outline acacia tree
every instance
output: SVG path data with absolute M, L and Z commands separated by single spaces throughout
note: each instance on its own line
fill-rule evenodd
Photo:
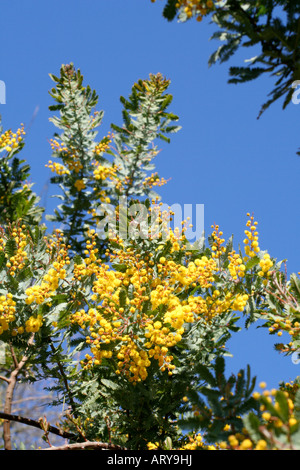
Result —
M 167 92 L 170 81 L 158 74 L 135 83 L 128 98 L 120 97 L 123 105 L 123 125 L 113 125 L 110 134 L 97 140 L 97 131 L 104 113 L 95 109 L 98 98 L 96 92 L 84 86 L 82 73 L 71 64 L 61 67 L 59 77 L 50 75 L 56 86 L 50 92 L 55 102 L 49 110 L 59 113 L 51 119 L 57 130 L 51 142 L 52 156 L 46 165 L 55 173 L 51 182 L 60 189 L 60 202 L 53 214 L 46 217 L 55 226 L 51 230 L 40 223 L 43 209 L 26 181 L 30 168 L 16 157 L 26 143 L 23 126 L 15 132 L 7 131 L 0 136 L 1 166 L 0 199 L 4 209 L 1 214 L 0 261 L 0 330 L 3 361 L 1 379 L 6 388 L 3 410 L 0 414 L 3 424 L 4 448 L 12 449 L 11 421 L 40 428 L 49 449 L 61 449 L 51 444 L 51 435 L 56 434 L 68 440 L 63 449 L 95 448 L 120 449 L 253 449 L 300 448 L 300 395 L 298 382 L 280 385 L 277 391 L 257 393 L 249 366 L 226 378 L 227 340 L 239 331 L 236 322 L 243 314 L 247 325 L 261 318 L 271 334 L 288 331 L 292 337 L 289 344 L 276 346 L 287 355 L 298 351 L 300 336 L 300 282 L 297 274 L 287 278 L 279 263 L 259 246 L 259 236 L 254 215 L 247 214 L 243 249 L 235 250 L 232 237 L 226 240 L 219 226 L 214 224 L 210 235 L 193 242 L 187 237 L 188 221 L 182 221 L 181 227 L 172 226 L 173 208 L 165 208 L 154 189 L 166 181 L 154 172 L 153 158 L 158 154 L 157 139 L 169 140 L 169 134 L 178 131 L 178 117 L 167 110 L 173 98 Z M 49 423 L 46 416 L 37 418 L 12 414 L 13 394 L 18 381 L 37 384 L 44 379 L 55 398 L 49 405 L 63 407 L 64 413 L 58 425 Z

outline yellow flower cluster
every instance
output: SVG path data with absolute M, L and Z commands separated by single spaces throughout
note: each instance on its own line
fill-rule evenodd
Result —
M 66 152 L 68 151 L 67 147 L 63 146 L 55 139 L 50 139 L 50 145 L 53 152 L 57 152 L 59 153 Z
M 231 275 L 232 279 L 236 281 L 240 278 L 244 277 L 246 268 L 240 255 L 233 250 L 233 251 L 228 254 L 228 258 L 230 262 L 229 261 L 228 269 Z
M 104 189 L 98 193 L 99 200 L 103 203 L 110 203 L 111 199 L 110 198 L 107 194 L 107 191 Z M 96 220 L 98 220 L 97 210 L 94 210 L 92 211 L 94 215 Z
M 219 446 L 217 445 L 219 444 L 213 445 L 207 445 L 203 440 L 203 436 L 200 434 L 195 434 L 191 436 L 188 436 L 189 440 L 189 442 L 183 445 L 180 449 L 181 450 L 217 450 Z
M 156 360 L 160 369 L 171 374 L 174 369 L 172 348 L 181 341 L 188 324 L 194 323 L 200 320 L 210 322 L 213 317 L 227 311 L 243 310 L 248 300 L 248 296 L 242 294 L 222 293 L 215 289 L 211 292 L 218 267 L 215 259 L 204 256 L 192 261 L 175 262 L 171 254 L 179 250 L 178 237 L 173 234 L 169 239 L 171 243 L 170 255 L 157 257 L 156 253 L 139 254 L 134 247 L 108 253 L 110 263 L 106 264 L 97 259 L 95 235 L 93 231 L 87 245 L 85 262 L 74 266 L 74 280 L 81 282 L 84 276 L 95 276 L 92 299 L 95 305 L 89 304 L 89 308 L 79 310 L 72 315 L 71 321 L 86 331 L 86 340 L 90 347 L 91 354 L 87 354 L 83 364 L 86 368 L 101 364 L 103 360 L 113 357 L 117 360 L 116 374 L 125 374 L 133 383 L 147 379 L 147 368 Z M 191 286 L 202 288 L 206 293 L 202 296 L 188 296 L 184 300 L 178 295 Z M 118 272 L 110 267 L 116 262 L 125 268 Z M 122 240 L 116 238 L 116 242 L 122 247 Z
M 69 175 L 72 171 L 77 175 L 83 169 L 83 165 L 80 160 L 80 159 L 76 154 L 76 150 L 68 148 L 56 140 L 51 138 L 50 144 L 53 152 L 58 153 L 63 160 L 63 164 L 51 161 L 50 159 L 46 167 L 51 168 L 51 171 L 59 175 Z M 102 165 L 98 162 L 94 162 L 95 168 L 93 175 L 95 180 L 103 180 L 110 178 L 115 180 L 117 168 Z M 95 155 L 100 155 L 108 149 L 112 138 L 110 132 L 100 143 L 95 146 L 94 151 Z M 79 192 L 86 188 L 86 182 L 81 178 L 77 178 L 74 183 L 75 188 Z M 111 202 L 104 191 L 100 191 L 99 198 L 102 202 Z
M 26 332 L 38 332 L 41 327 L 43 323 L 43 319 L 42 315 L 38 314 L 36 317 L 32 316 L 27 320 L 25 324 L 25 328 Z
M 149 176 L 145 177 L 144 182 L 143 180 L 142 184 L 145 188 L 160 187 L 166 184 L 169 181 L 164 178 L 160 178 L 157 173 L 153 173 Z M 131 185 L 132 183 L 132 176 L 127 176 L 121 179 L 115 174 L 111 176 L 113 176 L 113 180 L 115 185 L 115 187 L 120 193 L 124 192 L 126 187 Z
M 177 9 L 178 8 L 183 8 L 188 18 L 190 18 L 196 15 L 197 17 L 197 21 L 201 21 L 203 17 L 210 13 L 213 10 L 214 6 L 214 2 L 211 0 L 204 1 L 198 0 L 178 0 L 176 4 Z
M 247 213 L 248 220 L 246 224 L 247 228 L 245 231 L 246 237 L 244 241 L 245 248 L 244 246 L 245 255 L 243 261 L 246 262 L 251 258 L 257 255 L 260 251 L 258 239 L 257 223 L 254 219 L 254 216 Z M 258 276 L 266 278 L 263 282 L 265 286 L 268 281 L 268 277 L 271 275 L 272 271 L 270 271 L 273 265 L 270 255 L 266 253 L 260 261 L 259 265 L 261 269 L 258 273 Z
M 245 247 L 244 248 L 246 256 L 244 257 L 244 261 L 246 261 L 250 258 L 256 256 L 258 252 L 259 254 L 260 249 L 258 241 L 257 223 L 258 222 L 254 221 L 254 216 L 247 213 L 247 217 L 249 217 L 248 222 L 247 220 L 246 226 L 248 227 L 245 231 L 246 237 L 248 237 L 244 239 L 244 243 Z
M 94 230 L 91 230 L 89 234 L 91 239 L 86 241 L 86 249 L 84 253 L 86 257 L 81 264 L 75 264 L 73 271 L 73 281 L 81 282 L 86 275 L 90 277 L 94 274 L 98 272 L 98 266 L 100 265 L 100 261 L 97 257 L 98 250 L 96 247 L 96 240 L 95 242 L 96 235 Z
M 226 248 L 222 246 L 225 241 L 225 239 L 221 237 L 223 236 L 223 232 L 219 230 L 219 226 L 215 224 L 210 227 L 214 230 L 213 231 L 211 235 L 213 240 L 212 251 L 212 257 L 215 258 L 220 258 L 221 254 L 225 252 Z
M 62 237 L 62 233 L 58 230 L 54 233 L 54 237 L 49 241 L 49 246 L 48 251 L 55 249 L 56 259 L 43 277 L 40 284 L 36 284 L 25 290 L 27 297 L 25 301 L 28 305 L 35 303 L 39 305 L 50 298 L 56 291 L 58 289 L 60 280 L 66 279 L 66 267 L 70 262 L 66 245 L 63 242 Z
M 137 254 L 132 249 L 118 254 L 122 264 L 126 264 L 127 268 L 125 272 L 120 272 L 110 269 L 108 265 L 88 263 L 86 268 L 80 267 L 80 275 L 93 267 L 96 278 L 93 288 L 94 295 L 93 300 L 97 303 L 96 308 L 89 309 L 85 316 L 82 311 L 73 314 L 73 321 L 78 323 L 82 326 L 87 324 L 91 333 L 87 340 L 91 347 L 94 365 L 100 364 L 103 358 L 112 357 L 112 350 L 106 346 L 114 343 L 113 351 L 118 361 L 117 375 L 123 372 L 134 382 L 144 380 L 147 376 L 147 368 L 151 363 L 151 358 L 156 359 L 162 369 L 172 371 L 174 365 L 170 364 L 173 358 L 169 353 L 169 348 L 181 340 L 182 326 L 185 321 L 193 321 L 193 316 L 189 311 L 191 307 L 185 306 L 181 312 L 179 302 L 167 285 L 161 302 L 157 300 L 157 293 L 161 298 L 161 279 L 153 277 L 153 263 L 150 255 L 147 260 L 140 259 L 136 261 Z M 169 311 L 162 321 L 156 320 L 152 312 L 165 302 L 169 303 L 174 312 Z M 128 286 L 132 286 L 134 290 L 134 297 L 130 299 L 125 290 Z M 142 335 L 138 337 L 134 334 L 134 329 L 139 329 Z M 92 357 L 87 355 L 88 365 L 92 364 Z M 150 312 L 142 313 L 147 303 Z M 154 290 L 152 295 L 146 292 L 152 286 Z M 121 292 L 125 292 L 125 299 L 121 301 Z M 115 259 L 112 253 L 111 262 Z
M 265 254 L 264 256 L 263 254 L 263 258 L 264 259 L 260 260 L 259 264 L 261 268 L 261 271 L 258 272 L 258 275 L 262 277 L 266 276 L 270 276 L 272 272 L 270 269 L 273 265 L 273 263 L 271 259 L 269 254 Z
M 76 153 L 75 149 L 70 149 L 62 144 L 60 144 L 56 139 L 51 139 L 50 144 L 53 152 L 59 153 L 65 164 L 56 163 L 49 160 L 47 167 L 51 169 L 51 171 L 59 175 L 68 174 L 72 171 L 78 174 L 83 167 L 83 165 L 80 160 Z M 103 138 L 101 142 L 96 145 L 93 152 L 97 155 L 101 155 L 108 149 L 112 139 L 112 135 L 109 133 L 107 137 Z M 94 175 L 96 179 L 104 179 L 111 175 L 108 174 L 104 177 L 106 170 L 99 165 L 97 169 L 95 170 Z M 82 180 L 77 180 L 75 184 L 76 189 L 80 191 L 86 187 L 82 185 Z
M 293 321 L 293 318 L 283 317 L 278 316 L 275 320 L 273 324 L 269 328 L 269 332 L 272 333 L 277 332 L 277 336 L 282 336 L 283 331 L 287 332 L 293 339 L 300 335 L 300 323 L 297 321 Z M 293 342 L 290 342 L 287 346 L 287 351 L 284 347 L 284 345 L 278 344 L 276 348 L 284 352 L 290 352 L 294 350 L 297 350 L 297 346 L 293 345 Z
M 151 188 L 155 186 L 159 186 L 160 187 L 166 184 L 167 182 L 167 180 L 163 178 L 159 178 L 157 174 L 158 173 L 152 173 L 150 176 L 146 177 L 144 181 L 143 180 L 143 185 L 147 187 Z
M 26 250 L 27 244 L 29 247 L 29 242 L 28 235 L 25 231 L 25 225 L 17 225 L 13 226 L 5 233 L 3 228 L 0 240 L 0 251 L 4 252 L 6 256 L 6 268 L 10 276 L 15 276 L 18 270 L 22 270 L 24 267 L 28 259 L 28 254 Z M 9 330 L 11 335 L 15 336 L 24 332 L 24 326 L 14 326 L 13 323 L 16 319 L 15 312 L 16 314 L 16 304 L 13 298 L 13 294 L 9 293 L 5 296 L 3 294 L 0 298 L 0 334 Z M 26 321 L 25 328 L 26 332 L 33 331 L 37 331 L 41 322 L 40 318 L 31 317 Z M 15 245 L 14 254 L 8 254 L 12 251 L 9 249 L 5 249 L 8 241 L 13 240 Z
M 220 448 L 218 444 L 213 445 L 209 445 L 204 442 L 203 440 L 203 436 L 200 434 L 195 434 L 193 435 L 189 435 L 188 438 L 188 442 L 182 445 L 181 446 L 178 450 L 212 450 L 216 450 Z M 159 442 L 154 442 L 156 443 L 148 442 L 147 445 L 148 450 L 156 450 L 161 448 L 164 446 L 161 446 Z M 171 449 L 173 450 L 177 450 L 178 449 Z
M 96 180 L 105 180 L 109 178 L 111 179 L 115 178 L 117 171 L 117 167 L 108 166 L 102 165 L 101 164 L 97 162 L 95 165 L 96 167 L 93 173 Z
M 300 383 L 298 382 L 290 381 L 292 382 L 286 382 L 281 384 L 280 386 L 280 390 L 282 390 L 288 393 L 289 397 L 294 400 L 297 392 L 300 388 Z
M 230 434 L 227 441 L 223 441 L 218 444 L 218 448 L 222 450 L 267 450 L 267 442 L 262 439 L 258 440 L 255 445 L 251 439 L 247 430 L 244 427 L 241 433 Z M 226 424 L 224 430 L 229 431 L 231 430 L 230 426 Z
M 146 444 L 148 445 L 147 446 L 148 450 L 155 450 L 159 448 L 159 442 L 155 442 L 155 443 L 150 442 Z
M 49 165 L 45 165 L 47 166 L 54 172 L 58 174 L 69 174 L 70 171 L 75 171 L 73 172 L 78 173 L 84 167 L 76 154 L 75 150 L 69 149 L 61 144 L 55 139 L 50 139 L 50 145 L 53 152 L 60 153 L 62 158 L 64 162 L 67 166 L 67 168 L 63 165 L 59 164 L 55 164 L 51 161 L 49 161 Z
M 13 295 L 9 293 L 8 294 L 0 296 L 0 335 L 2 335 L 4 331 L 8 330 L 9 328 L 9 324 L 15 320 L 15 314 L 16 310 L 15 306 L 16 304 L 14 300 L 13 299 Z
M 56 162 L 52 162 L 52 160 L 49 160 L 48 164 L 44 165 L 49 168 L 50 168 L 52 172 L 54 172 L 59 175 L 69 174 L 71 172 L 65 166 L 61 164 Z
M 105 137 L 95 146 L 94 151 L 96 155 L 101 155 L 106 152 L 109 148 L 112 141 L 113 135 L 114 134 L 108 133 L 109 134 Z
M 190 18 L 194 16 L 197 16 L 197 21 L 201 21 L 203 17 L 210 13 L 214 8 L 215 6 L 214 1 L 210 0 L 205 1 L 201 0 L 177 0 L 177 2 L 175 5 L 177 9 L 183 9 L 186 14 L 188 18 Z M 156 0 L 151 0 L 152 3 L 155 3 Z
M 78 174 L 83 167 L 82 163 L 80 161 L 76 156 L 77 155 L 73 154 L 67 160 L 66 158 L 66 163 L 69 170 L 69 171 L 73 171 Z
M 11 152 L 14 149 L 18 148 L 18 147 L 21 141 L 22 143 L 23 138 L 22 136 L 26 134 L 24 130 L 24 126 L 22 123 L 21 126 L 15 133 L 10 130 L 7 131 L 3 133 L 0 137 L 0 150 L 4 148 L 7 152 Z
M 74 185 L 76 188 L 79 193 L 81 190 L 86 188 L 86 186 L 83 180 L 81 179 L 79 179 L 75 181 Z
M 25 225 L 20 226 L 15 226 L 10 229 L 8 233 L 8 238 L 14 241 L 15 247 L 14 253 L 11 257 L 8 253 L 10 252 L 5 252 L 5 248 L 7 241 L 7 236 L 4 236 L 4 232 L 2 228 L 2 235 L 0 239 L 0 252 L 4 250 L 6 257 L 6 266 L 10 275 L 15 276 L 16 271 L 21 270 L 24 268 L 26 261 L 28 257 L 27 253 L 25 249 L 27 244 L 27 236 L 25 232 Z

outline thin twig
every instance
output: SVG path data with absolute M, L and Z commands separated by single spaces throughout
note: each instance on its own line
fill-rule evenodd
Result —
M 76 409 L 75 404 L 73 400 L 71 391 L 69 387 L 68 381 L 66 376 L 62 365 L 58 359 L 57 360 L 57 364 L 60 371 L 63 382 L 65 386 L 65 388 L 69 398 L 70 404 L 72 408 L 73 413 L 76 417 Z M 53 354 L 55 356 L 56 353 L 55 350 L 53 343 L 51 342 L 50 346 Z
M 3 419 L 20 423 L 27 425 L 32 426 L 41 430 L 43 430 L 39 421 L 36 421 L 32 419 L 20 416 L 21 415 L 14 415 L 6 413 L 0 412 L 0 419 Z M 60 430 L 60 429 L 53 426 L 49 425 L 48 430 L 50 433 L 55 434 L 64 438 L 76 440 L 77 436 L 74 434 L 66 431 Z
M 1 375 L 0 378 L 0 380 L 2 380 L 8 383 L 9 383 L 9 379 L 6 377 Z

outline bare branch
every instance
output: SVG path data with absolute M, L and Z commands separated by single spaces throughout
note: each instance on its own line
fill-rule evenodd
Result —
M 35 420 L 17 415 L 14 415 L 6 413 L 0 412 L 0 419 L 3 419 L 16 422 L 35 427 L 41 430 L 43 430 L 39 421 L 35 421 Z M 62 437 L 64 438 L 76 440 L 77 436 L 72 433 L 60 430 L 60 429 L 53 426 L 49 425 L 47 431 Z
M 15 366 L 15 369 L 11 372 L 10 377 L 8 380 L 8 384 L 5 397 L 4 414 L 10 415 L 12 407 L 12 402 L 14 391 L 17 381 L 18 375 L 22 369 L 25 365 L 28 359 L 28 356 L 24 355 L 19 363 L 18 363 L 14 353 L 13 347 L 11 350 Z M 5 419 L 3 426 L 3 434 L 4 440 L 5 450 L 12 450 L 10 427 L 10 420 Z M 32 346 L 34 339 L 34 335 L 32 335 L 28 342 L 28 346 Z
M 110 450 L 127 450 L 126 448 L 116 445 L 94 441 L 87 441 L 82 443 L 68 444 L 64 445 L 55 447 L 56 446 L 51 446 L 50 448 L 42 449 L 43 450 L 79 450 L 90 449 L 101 450 L 105 449 Z

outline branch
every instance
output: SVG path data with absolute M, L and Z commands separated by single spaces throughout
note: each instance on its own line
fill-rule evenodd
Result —
M 11 413 L 13 393 L 17 382 L 17 378 L 20 372 L 25 365 L 28 359 L 28 356 L 24 355 L 19 363 L 18 363 L 12 347 L 11 346 L 11 351 L 13 359 L 15 365 L 15 369 L 11 372 L 10 377 L 8 381 L 8 386 L 6 392 L 4 408 L 4 413 L 9 414 Z M 12 450 L 10 427 L 10 420 L 5 419 L 3 426 L 3 433 L 5 448 L 5 450 Z M 29 348 L 33 343 L 34 339 L 34 335 L 32 335 L 28 342 Z
M 9 413 L 0 412 L 0 419 L 4 419 L 10 421 L 12 421 L 32 426 L 41 430 L 43 430 L 39 421 L 35 421 L 35 420 L 17 415 L 7 414 Z M 63 431 L 53 426 L 49 425 L 47 429 L 47 431 L 60 436 L 64 438 L 75 440 L 77 439 L 77 435 L 64 431 Z
M 2 380 L 8 383 L 9 383 L 9 379 L 6 377 L 1 375 L 0 378 L 0 380 Z
M 101 450 L 105 449 L 110 450 L 127 450 L 127 449 L 118 445 L 111 444 L 94 441 L 87 441 L 82 443 L 68 444 L 64 445 L 55 447 L 56 446 L 51 446 L 50 448 L 42 449 L 40 450 L 77 450 L 92 449 Z

